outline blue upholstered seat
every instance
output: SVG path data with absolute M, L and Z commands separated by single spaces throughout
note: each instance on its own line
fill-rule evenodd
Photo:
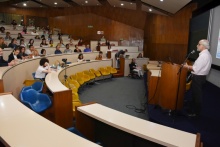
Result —
M 38 92 L 42 92 L 43 86 L 43 82 L 37 81 L 35 83 L 30 86 L 27 86 L 23 87 L 21 91 L 25 91 L 31 89 L 33 89 L 37 91 Z
M 21 91 L 20 96 L 21 102 L 26 105 L 26 106 L 30 108 L 37 113 L 43 112 L 44 111 L 51 106 L 52 103 L 51 100 L 48 95 L 40 93 L 39 94 L 36 90 L 32 89 L 27 89 L 29 90 Z

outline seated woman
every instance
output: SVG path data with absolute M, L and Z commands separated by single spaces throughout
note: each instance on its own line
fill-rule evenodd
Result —
M 43 49 L 41 51 L 41 56 L 46 56 L 46 51 L 47 50 Z
M 28 44 L 28 48 L 30 45 L 34 45 L 34 39 L 30 39 Z
M 17 39 L 24 39 L 24 38 L 21 33 L 18 33 L 18 35 Z
M 138 58 L 143 58 L 142 53 L 139 53 L 137 57 Z
M 100 51 L 98 56 L 96 56 L 95 60 L 102 60 L 102 57 L 103 53 L 104 52 Z
M 13 60 L 10 62 L 5 61 L 3 58 L 3 51 L 1 47 L 0 49 L 0 67 L 7 66 L 12 66 L 16 64 L 14 60 Z
M 13 49 L 17 48 L 17 41 L 14 37 L 11 41 L 11 43 L 7 46 Z
M 5 42 L 3 37 L 0 37 L 0 48 L 2 48 L 3 49 L 8 47 L 6 43 L 7 42 Z
M 40 47 L 48 47 L 48 43 L 47 45 L 46 40 L 45 38 L 41 40 L 43 41 L 41 42 Z
M 25 59 L 28 59 L 29 55 L 28 57 L 28 54 L 25 53 L 25 47 L 24 46 L 20 46 L 19 48 L 20 50 L 19 57 L 20 55 L 23 60 Z
M 53 40 L 50 40 L 49 43 L 49 47 L 53 47 L 54 45 L 53 44 Z
M 60 50 L 60 44 L 58 43 L 56 47 L 56 49 L 54 53 L 55 54 L 62 54 L 62 52 Z
M 78 45 L 75 45 L 76 49 L 75 47 L 74 52 L 81 52 L 81 51 L 78 47 Z
M 47 58 L 43 58 L 40 60 L 40 64 L 37 69 L 35 73 L 35 78 L 45 80 L 46 74 L 51 72 L 50 65 L 49 64 L 49 60 Z
M 65 47 L 65 44 L 64 44 L 62 39 L 60 39 L 60 45 L 61 47 Z
M 24 39 L 20 39 L 20 46 L 22 46 L 26 47 L 26 42 L 25 44 Z
M 71 37 L 69 45 L 72 46 L 74 45 L 73 42 L 74 41 Z
M 83 58 L 83 54 L 81 52 L 78 56 L 77 62 L 85 61 Z
M 78 46 L 82 46 L 83 44 L 83 42 L 81 38 L 80 37 L 78 44 Z
M 23 58 L 19 55 L 20 51 L 19 47 L 18 47 L 14 49 L 12 53 L 8 56 L 8 62 L 10 62 L 14 60 L 17 61 L 15 60 L 21 59 Z
M 137 72 L 139 77 L 143 77 L 143 74 L 141 68 L 137 66 L 136 61 L 133 57 L 132 60 L 130 64 L 129 63 L 130 71 L 131 75 L 133 72 Z

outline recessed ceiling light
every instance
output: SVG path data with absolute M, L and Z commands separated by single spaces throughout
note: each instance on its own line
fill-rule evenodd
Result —
M 57 5 L 57 2 L 54 2 L 55 5 Z
M 133 4 L 131 3 L 130 3 L 131 5 Z
M 150 7 L 149 11 L 151 12 L 152 10 Z
M 122 6 L 125 4 L 121 3 L 121 7 Z
M 25 3 L 23 3 L 23 6 L 27 6 L 27 4 Z
M 88 3 L 88 1 L 85 1 L 85 3 Z
M 115 8 L 115 5 L 114 6 Z
M 162 2 L 164 0 L 159 0 Z

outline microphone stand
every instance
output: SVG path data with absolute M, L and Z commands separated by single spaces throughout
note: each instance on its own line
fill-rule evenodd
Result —
M 67 77 L 66 70 L 66 66 L 67 68 L 66 64 L 67 65 L 65 60 L 64 65 L 64 69 L 65 71 L 64 78 L 66 82 L 68 75 Z
M 193 52 L 190 52 L 187 56 L 183 63 L 179 69 L 178 74 L 177 72 L 178 78 L 178 84 L 176 96 L 176 103 L 175 105 L 174 118 L 177 112 L 177 107 L 179 94 L 180 84 L 180 79 L 183 67 L 189 57 Z

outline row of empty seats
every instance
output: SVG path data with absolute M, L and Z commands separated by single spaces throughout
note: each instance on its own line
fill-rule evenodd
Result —
M 66 79 L 67 80 L 62 81 L 63 85 L 64 85 L 68 88 L 72 90 L 72 97 L 73 113 L 73 117 L 75 117 L 75 107 L 78 106 L 82 105 L 82 104 L 80 100 L 78 92 L 80 87 L 82 87 L 90 83 L 94 83 L 96 81 L 108 78 L 111 78 L 113 73 L 114 74 L 117 73 L 117 70 L 110 66 L 106 66 L 108 67 L 100 67 L 99 70 L 91 69 L 80 72 L 78 72 L 75 74 L 73 74 Z

